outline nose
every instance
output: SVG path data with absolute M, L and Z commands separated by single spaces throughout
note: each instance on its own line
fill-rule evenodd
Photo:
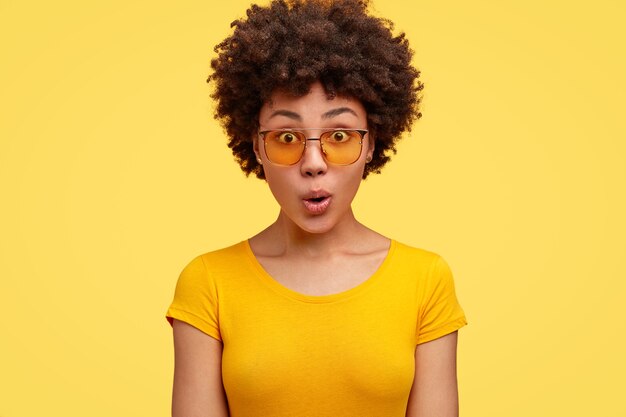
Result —
M 301 160 L 301 172 L 303 176 L 308 176 L 313 177 L 325 174 L 327 170 L 327 164 L 324 158 L 319 138 L 307 139 L 305 150 Z

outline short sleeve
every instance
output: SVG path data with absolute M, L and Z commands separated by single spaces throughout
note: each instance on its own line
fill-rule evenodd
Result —
M 448 265 L 441 257 L 438 256 L 434 262 L 429 274 L 422 287 L 416 338 L 416 345 L 433 340 L 453 332 L 466 325 L 467 321 L 464 312 L 457 299 L 455 289 L 452 273 Z
M 176 286 L 173 300 L 166 313 L 166 318 L 173 327 L 173 319 L 181 320 L 197 328 L 217 340 L 222 340 L 218 320 L 218 300 L 216 286 L 205 265 L 201 255 L 191 261 L 180 273 Z

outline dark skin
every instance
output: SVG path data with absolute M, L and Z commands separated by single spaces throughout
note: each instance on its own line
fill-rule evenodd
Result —
M 235 32 L 216 47 L 217 57 L 210 62 L 213 71 L 208 80 L 214 88 L 211 97 L 217 101 L 215 117 L 222 122 L 228 136 L 229 146 L 244 172 L 263 179 L 265 174 L 250 143 L 251 136 L 258 130 L 258 113 L 276 89 L 283 88 L 295 95 L 304 95 L 314 81 L 321 81 L 330 96 L 351 96 L 359 99 L 367 111 L 367 126 L 376 136 L 376 145 L 370 162 L 365 166 L 363 177 L 379 172 L 395 151 L 395 144 L 403 133 L 410 130 L 413 122 L 421 116 L 419 109 L 421 85 L 419 71 L 411 64 L 413 54 L 403 33 L 394 36 L 390 22 L 371 16 L 368 12 L 368 2 L 362 0 L 306 0 L 271 1 L 267 7 L 252 7 L 243 19 L 233 22 Z
M 363 168 L 373 153 L 374 141 L 364 141 L 361 155 L 355 163 L 347 166 L 332 165 L 324 159 L 318 140 L 308 144 L 302 158 L 296 165 L 278 166 L 269 161 L 260 140 L 257 136 L 253 141 L 256 155 L 265 170 L 267 182 L 281 208 L 276 221 L 249 240 L 253 253 L 266 271 L 284 286 L 302 294 L 313 295 L 335 294 L 353 288 L 369 278 L 378 268 L 387 254 L 391 240 L 357 222 L 350 205 L 361 183 Z M 221 381 L 221 342 L 184 323 L 175 321 L 174 334 L 176 357 L 173 403 L 173 417 L 228 416 L 227 401 Z M 314 83 L 308 94 L 298 97 L 277 90 L 259 112 L 259 125 L 264 129 L 299 128 L 334 128 L 367 129 L 367 114 L 360 100 L 348 97 L 338 97 L 330 101 L 321 83 Z M 418 345 L 415 351 L 415 378 L 410 394 L 406 415 L 414 417 L 458 417 L 458 397 L 456 368 L 457 331 L 437 339 Z M 311 213 L 301 199 L 310 191 L 322 189 L 331 195 L 332 200 L 327 209 L 320 213 Z M 314 129 L 310 136 L 317 136 Z

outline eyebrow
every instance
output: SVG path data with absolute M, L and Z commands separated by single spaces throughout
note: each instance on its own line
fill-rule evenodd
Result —
M 350 113 L 358 117 L 356 113 L 351 109 L 347 107 L 342 107 L 334 109 L 333 109 L 323 114 L 322 117 L 324 119 L 329 119 L 345 113 Z
M 329 119 L 345 113 L 349 113 L 354 115 L 358 117 L 355 111 L 347 107 L 341 107 L 334 109 L 330 110 L 322 114 L 322 119 Z M 287 110 L 276 110 L 270 115 L 270 119 L 276 116 L 284 116 L 297 121 L 302 121 L 302 117 L 298 113 Z
M 291 111 L 285 110 L 276 110 L 270 115 L 269 119 L 270 119 L 276 116 L 284 116 L 297 121 L 302 121 L 302 117 L 297 113 Z

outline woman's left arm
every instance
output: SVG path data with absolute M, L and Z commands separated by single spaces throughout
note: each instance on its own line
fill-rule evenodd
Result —
M 459 413 L 458 387 L 457 383 L 456 360 L 458 330 L 439 338 L 417 345 L 415 353 L 415 375 L 408 402 L 406 417 L 458 417 Z

